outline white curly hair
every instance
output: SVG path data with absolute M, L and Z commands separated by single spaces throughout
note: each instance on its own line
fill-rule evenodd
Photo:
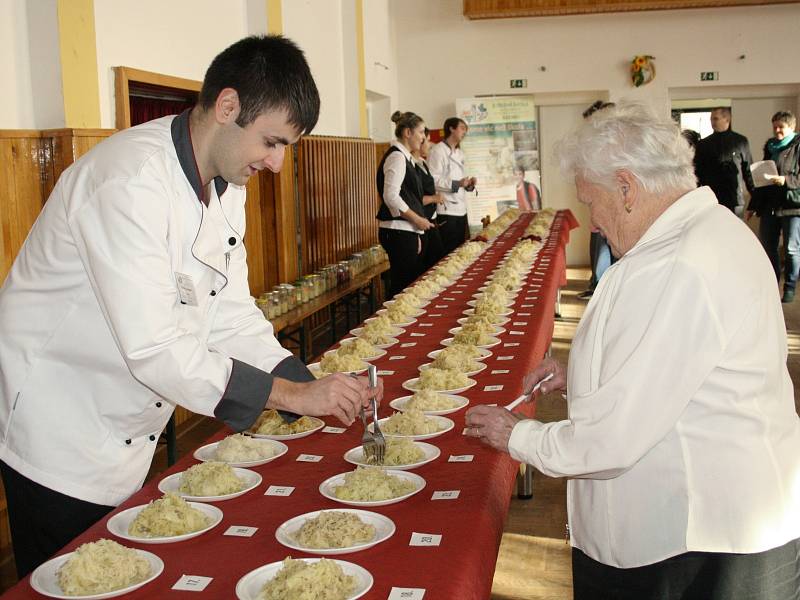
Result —
M 624 101 L 615 105 L 610 105 L 597 111 L 582 121 L 578 128 L 556 144 L 555 152 L 564 174 L 574 176 L 579 175 L 588 181 L 609 188 L 613 186 L 616 173 L 621 170 L 629 171 L 640 183 L 645 190 L 656 195 L 670 194 L 681 195 L 695 188 L 697 184 L 693 163 L 693 151 L 674 120 L 660 116 L 649 106 L 639 103 Z

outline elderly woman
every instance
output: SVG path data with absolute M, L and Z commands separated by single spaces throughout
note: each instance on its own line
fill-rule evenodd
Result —
M 787 367 L 786 331 L 771 266 L 758 242 L 742 221 L 718 203 L 709 188 L 696 189 L 690 148 L 674 124 L 641 106 L 627 104 L 600 110 L 557 148 L 563 168 L 574 175 L 579 200 L 589 206 L 592 223 L 608 240 L 619 261 L 604 275 L 576 332 L 567 369 L 547 358 L 525 378 L 526 390 L 552 372 L 542 391 L 567 389 L 569 419 L 545 424 L 495 407 L 477 406 L 467 413 L 468 433 L 553 477 L 569 476 L 568 507 L 573 549 L 574 599 L 790 600 L 800 597 L 800 426 Z

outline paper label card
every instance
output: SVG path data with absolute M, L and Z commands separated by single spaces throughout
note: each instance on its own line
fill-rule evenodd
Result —
M 516 342 L 509 342 L 504 344 L 505 347 L 516 347 L 520 345 L 520 343 Z
M 214 579 L 210 577 L 189 575 L 182 575 L 176 583 L 172 587 L 174 590 L 202 592 Z
M 434 308 L 439 309 L 445 309 L 449 307 L 449 305 L 435 305 Z M 448 300 L 446 299 L 442 298 L 445 300 Z
M 497 370 L 492 370 L 491 373 L 492 375 L 501 374 L 508 374 L 510 371 L 507 369 L 495 369 Z
M 445 491 L 435 491 L 432 495 L 431 500 L 454 500 L 458 498 L 460 494 L 460 490 L 447 490 Z
M 525 335 L 525 332 L 521 331 L 515 331 L 513 330 L 508 333 L 511 335 L 517 335 L 515 336 Z
M 394 375 L 395 371 L 391 370 L 378 370 L 376 375 L 383 376 L 387 376 Z
M 391 361 L 398 360 L 403 360 L 407 357 L 398 355 L 396 356 L 392 356 L 388 359 Z
M 524 308 L 532 308 L 535 306 L 532 304 L 522 304 L 521 307 Z
M 300 454 L 295 461 L 300 462 L 320 462 L 324 456 L 317 455 L 305 454 Z
M 412 337 L 424 337 L 425 335 L 424 333 L 418 332 L 414 332 L 410 333 L 411 338 Z
M 413 531 L 410 542 L 410 546 L 438 546 L 441 544 L 442 534 L 418 533 Z
M 451 455 L 448 460 L 448 462 L 472 462 L 474 459 L 474 455 Z
M 488 386 L 484 386 L 483 390 L 489 392 L 496 391 L 500 391 L 503 389 L 503 385 L 486 385 Z
M 258 531 L 258 527 L 242 526 L 233 525 L 226 530 L 223 535 L 227 536 L 244 537 L 251 537 Z
M 405 348 L 412 347 L 416 346 L 416 342 L 405 342 L 407 343 L 403 343 L 399 346 L 402 348 Z
M 443 315 L 440 313 L 430 313 L 426 316 L 433 318 L 437 317 L 441 317 Z
M 531 316 L 531 313 L 523 312 L 518 312 L 517 315 L 520 316 Z
M 433 323 L 419 323 L 419 327 L 432 327 L 433 325 Z
M 423 600 L 426 590 L 422 588 L 406 588 L 392 587 L 387 600 Z
M 512 325 L 515 326 L 526 326 L 529 324 L 526 322 L 513 322 Z
M 295 487 L 291 486 L 280 486 L 271 485 L 267 489 L 264 495 L 269 496 L 289 496 L 294 492 Z
M 514 356 L 498 356 L 497 359 L 499 361 L 504 361 L 513 360 L 514 358 Z
M 342 427 L 329 426 L 325 426 L 322 430 L 323 433 L 338 434 L 344 433 L 347 429 Z

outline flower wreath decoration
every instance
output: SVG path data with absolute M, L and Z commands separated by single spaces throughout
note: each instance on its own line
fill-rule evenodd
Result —
M 632 83 L 637 87 L 651 82 L 655 77 L 655 65 L 652 61 L 656 58 L 649 55 L 636 55 L 630 65 Z

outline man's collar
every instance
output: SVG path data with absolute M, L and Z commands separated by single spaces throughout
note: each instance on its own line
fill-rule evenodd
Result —
M 182 171 L 192 187 L 198 199 L 207 205 L 209 201 L 206 195 L 193 149 L 189 122 L 192 108 L 186 110 L 175 118 L 171 125 L 171 136 Z M 214 182 L 217 196 L 221 197 L 227 188 L 228 184 L 221 176 L 216 176 Z

